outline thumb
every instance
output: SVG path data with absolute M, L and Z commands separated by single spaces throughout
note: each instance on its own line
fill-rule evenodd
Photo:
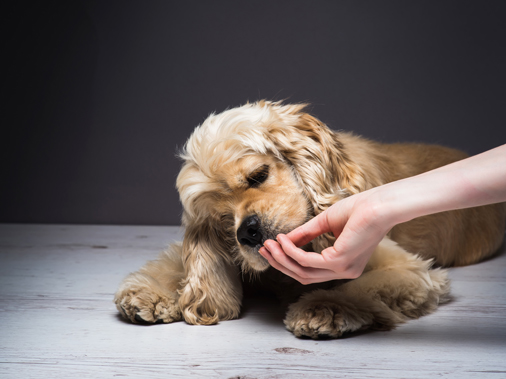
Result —
M 346 222 L 346 218 L 339 215 L 337 203 L 334 205 L 299 227 L 298 227 L 286 235 L 298 247 L 303 246 L 322 234 L 332 232 L 336 239 L 343 229 Z

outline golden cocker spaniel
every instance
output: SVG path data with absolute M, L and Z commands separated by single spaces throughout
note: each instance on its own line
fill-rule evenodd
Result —
M 449 286 L 446 270 L 432 267 L 434 261 L 440 266 L 465 265 L 480 261 L 493 253 L 501 245 L 505 224 L 505 206 L 501 204 L 441 213 L 416 219 L 396 226 L 379 245 L 359 278 L 305 286 L 271 268 L 258 251 L 266 239 L 275 239 L 278 233 L 287 233 L 343 198 L 382 184 L 418 174 L 463 158 L 465 153 L 440 146 L 416 144 L 383 144 L 370 141 L 350 133 L 332 131 L 316 118 L 304 112 L 305 105 L 286 105 L 279 102 L 259 101 L 209 116 L 194 132 L 186 143 L 182 156 L 184 163 L 176 182 L 184 210 L 182 220 L 185 230 L 183 243 L 173 245 L 158 258 L 125 278 L 115 296 L 116 307 L 125 318 L 135 323 L 167 323 L 183 320 L 190 324 L 213 324 L 238 317 L 241 309 L 243 281 L 252 281 L 270 288 L 289 304 L 285 320 L 286 327 L 298 337 L 335 338 L 345 333 L 370 328 L 386 330 L 406 321 L 429 313 L 448 298 Z M 310 250 L 318 252 L 334 243 L 333 235 L 327 234 L 312 240 Z

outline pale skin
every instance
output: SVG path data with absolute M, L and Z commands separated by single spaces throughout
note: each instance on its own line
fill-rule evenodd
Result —
M 259 252 L 268 261 L 271 266 L 304 284 L 323 282 L 336 279 L 353 279 L 361 275 L 370 257 L 377 246 L 393 226 L 425 215 L 446 211 L 502 202 L 506 202 L 506 144 L 486 152 L 419 175 L 387 184 L 346 198 L 336 203 L 325 211 L 286 235 L 281 234 L 277 236 L 277 241 L 267 240 Z M 305 251 L 299 248 L 320 235 L 331 231 L 336 238 L 334 245 L 324 250 L 320 254 Z

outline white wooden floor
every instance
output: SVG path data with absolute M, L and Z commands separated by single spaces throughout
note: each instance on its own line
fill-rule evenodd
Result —
M 455 301 L 442 307 L 434 314 L 407 324 L 394 331 L 365 333 L 339 340 L 323 341 L 299 340 L 283 328 L 283 311 L 273 299 L 251 299 L 246 302 L 241 320 L 223 322 L 214 326 L 190 326 L 182 322 L 168 325 L 140 326 L 127 323 L 120 319 L 112 301 L 117 285 L 126 274 L 139 268 L 146 260 L 155 258 L 164 247 L 181 236 L 181 231 L 176 227 L 88 226 L 52 225 L 0 225 L 0 378 L 106 378 L 117 377 L 150 378 L 385 378 L 506 378 L 506 254 L 474 266 L 450 270 Z

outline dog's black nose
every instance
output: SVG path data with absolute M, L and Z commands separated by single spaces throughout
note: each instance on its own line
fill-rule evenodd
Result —
M 240 244 L 249 246 L 254 247 L 262 243 L 262 235 L 260 231 L 260 221 L 257 215 L 252 215 L 244 219 L 237 231 L 237 239 Z

